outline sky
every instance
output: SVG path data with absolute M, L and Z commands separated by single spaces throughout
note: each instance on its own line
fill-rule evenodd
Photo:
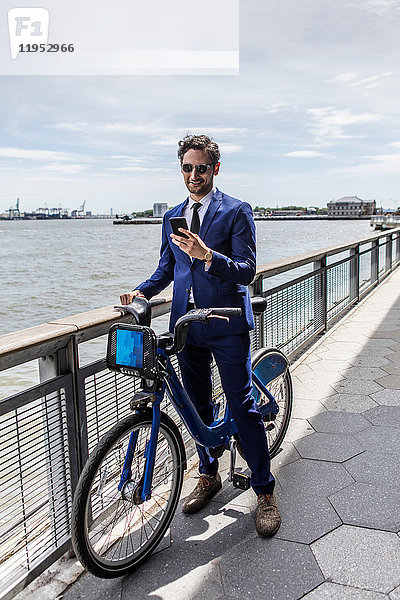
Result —
M 31 210 L 40 206 L 78 208 L 86 200 L 86 209 L 94 213 L 129 212 L 151 208 L 154 202 L 167 202 L 171 207 L 187 197 L 176 155 L 178 140 L 188 133 L 207 133 L 221 145 L 221 170 L 215 182 L 220 189 L 255 206 L 326 206 L 327 202 L 347 195 L 376 200 L 378 204 L 391 209 L 400 205 L 400 76 L 400 0 L 302 0 L 241 0 L 239 18 L 240 74 L 134 75 L 38 75 L 0 76 L 0 212 L 10 208 L 19 196 L 22 210 Z M 198 2 L 196 18 L 186 19 L 170 30 L 182 30 L 182 39 L 192 39 L 198 49 L 211 50 L 221 49 L 217 40 L 202 33 L 213 19 L 213 9 Z M 160 50 L 168 37 L 170 17 L 166 14 L 154 32 L 154 47 Z

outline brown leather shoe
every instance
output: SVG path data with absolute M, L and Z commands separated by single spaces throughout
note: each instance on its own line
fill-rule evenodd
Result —
M 220 476 L 218 472 L 215 476 L 202 474 L 195 488 L 186 499 L 182 507 L 182 511 L 186 514 L 194 514 L 206 506 L 211 499 L 221 488 L 222 484 Z
M 277 506 L 275 493 L 271 494 L 273 495 L 263 494 L 258 495 L 258 506 L 256 520 L 256 527 L 257 531 L 261 536 L 268 537 L 273 536 L 278 530 L 281 524 L 281 518 Z

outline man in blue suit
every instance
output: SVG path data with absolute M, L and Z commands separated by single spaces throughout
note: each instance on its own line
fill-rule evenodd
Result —
M 242 315 L 230 319 L 229 323 L 216 319 L 207 324 L 192 322 L 185 347 L 178 356 L 184 386 L 203 420 L 208 426 L 214 419 L 211 398 L 211 360 L 213 355 L 217 364 L 226 398 L 239 432 L 240 439 L 251 473 L 251 484 L 258 497 L 256 524 L 257 531 L 264 536 L 271 536 L 278 530 L 281 522 L 274 492 L 274 479 L 270 471 L 270 462 L 264 426 L 258 409 L 252 398 L 250 344 L 249 332 L 254 326 L 248 287 L 254 277 L 256 264 L 255 226 L 250 205 L 223 193 L 213 186 L 220 167 L 220 153 L 217 145 L 208 136 L 187 136 L 179 142 L 178 158 L 189 196 L 184 202 L 170 210 L 164 216 L 159 264 L 152 276 L 133 291 L 121 295 L 121 303 L 126 304 L 139 294 L 149 299 L 159 293 L 174 281 L 170 326 L 172 332 L 176 320 L 191 308 L 224 307 L 238 307 L 242 309 Z M 183 513 L 194 513 L 202 509 L 219 490 L 222 484 L 218 469 L 218 460 L 209 456 L 202 446 L 198 446 L 200 480 L 183 505 Z M 180 230 L 189 237 L 173 235 L 169 218 L 183 215 L 190 224 L 190 230 Z

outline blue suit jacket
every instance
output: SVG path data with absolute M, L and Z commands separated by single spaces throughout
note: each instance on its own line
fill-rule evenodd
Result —
M 193 260 L 173 243 L 170 237 L 172 230 L 169 221 L 169 217 L 182 216 L 186 200 L 166 213 L 163 220 L 162 239 L 159 264 L 152 276 L 135 288 L 141 290 L 147 299 L 159 293 L 174 280 L 174 286 L 170 322 L 170 328 L 172 332 L 176 320 L 186 312 L 190 290 L 192 287 L 196 308 L 215 307 L 241 307 L 243 316 L 231 318 L 229 322 L 215 319 L 210 322 L 208 332 L 210 337 L 222 336 L 243 333 L 254 328 L 254 323 L 249 294 L 247 287 L 254 278 L 256 266 L 255 226 L 250 205 L 216 190 L 205 215 L 198 235 L 213 252 L 213 259 L 208 271 L 204 270 L 205 263 L 197 259 Z

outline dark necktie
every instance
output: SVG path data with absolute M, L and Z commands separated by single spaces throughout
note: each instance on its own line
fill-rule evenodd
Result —
M 191 223 L 190 229 L 192 233 L 198 234 L 200 229 L 200 220 L 198 212 L 202 205 L 200 202 L 195 202 L 192 206 L 193 213 Z

